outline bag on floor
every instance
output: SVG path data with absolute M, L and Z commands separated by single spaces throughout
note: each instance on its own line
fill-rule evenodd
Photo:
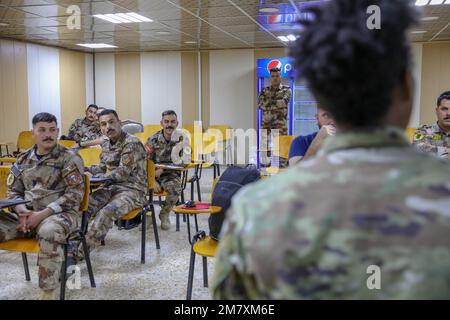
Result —
M 227 168 L 220 177 L 213 192 L 211 204 L 214 206 L 220 206 L 222 209 L 220 213 L 210 215 L 208 222 L 209 224 L 210 236 L 218 241 L 223 222 L 225 220 L 227 211 L 231 204 L 231 200 L 238 190 L 246 185 L 259 180 L 260 174 L 258 170 L 254 168 L 245 168 L 234 166 Z

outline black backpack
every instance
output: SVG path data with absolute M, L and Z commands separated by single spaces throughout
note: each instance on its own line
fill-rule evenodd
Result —
M 226 213 L 231 204 L 231 200 L 238 190 L 242 188 L 243 186 L 256 181 L 260 179 L 260 174 L 258 170 L 254 168 L 245 168 L 233 166 L 227 168 L 220 177 L 213 192 L 211 204 L 214 206 L 220 206 L 222 209 L 220 213 L 210 215 L 208 222 L 209 222 L 210 236 L 218 241 L 223 222 L 226 217 Z

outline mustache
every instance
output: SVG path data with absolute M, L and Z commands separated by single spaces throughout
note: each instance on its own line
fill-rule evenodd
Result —
M 174 129 L 174 127 L 166 127 L 166 129 Z
M 114 132 L 116 131 L 113 129 L 109 129 L 107 132 L 107 133 Z
M 47 138 L 43 140 L 44 142 L 51 141 L 53 142 L 55 140 L 52 138 Z

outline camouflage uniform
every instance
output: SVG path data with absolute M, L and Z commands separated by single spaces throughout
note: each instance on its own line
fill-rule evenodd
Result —
M 104 178 L 108 178 L 112 180 L 94 192 L 90 195 L 88 212 L 90 216 L 94 218 L 86 237 L 88 245 L 92 248 L 97 246 L 104 238 L 109 230 L 113 227 L 113 222 L 128 214 L 132 210 L 140 208 L 145 204 L 145 198 L 147 194 L 147 187 L 146 156 L 144 148 L 138 138 L 122 131 L 118 140 L 113 145 L 109 140 L 102 145 L 102 152 L 100 156 L 100 165 L 94 165 L 87 169 L 95 177 Z
M 419 150 L 426 152 L 432 153 L 442 158 L 450 160 L 450 154 L 447 152 L 450 147 L 450 132 L 446 133 L 442 130 L 437 123 L 433 125 L 424 125 L 415 132 L 413 140 L 413 144 L 416 145 Z
M 94 140 L 98 138 L 102 137 L 102 135 L 98 122 L 93 122 L 91 123 L 85 118 L 81 119 L 77 119 L 70 127 L 67 137 L 69 140 L 73 140 L 77 142 L 77 143 L 81 142 Z
M 146 145 L 149 160 L 151 160 L 156 163 L 176 164 L 189 163 L 191 158 L 190 153 L 190 148 L 185 148 L 189 142 L 189 138 L 180 130 L 175 130 L 170 141 L 165 140 L 162 129 L 152 136 L 148 138 Z M 156 180 L 163 190 L 167 192 L 164 205 L 162 207 L 160 214 L 160 218 L 169 215 L 172 209 L 176 205 L 181 192 L 181 175 L 180 171 L 172 170 L 164 170 L 162 174 Z
M 269 141 L 272 130 L 277 129 L 279 130 L 279 135 L 288 135 L 287 121 L 289 105 L 292 94 L 290 87 L 279 84 L 281 85 L 277 88 L 270 86 L 263 89 L 259 95 L 258 106 L 263 110 L 263 114 L 261 122 L 261 129 L 265 130 L 261 133 L 261 146 L 269 145 L 271 141 Z M 287 159 L 280 158 L 280 167 L 287 167 Z M 276 102 L 280 100 L 284 102 L 284 107 L 278 107 Z
M 21 154 L 11 169 L 11 173 L 8 179 L 8 191 L 7 198 L 12 199 L 32 200 L 27 206 L 31 211 L 39 211 L 48 207 L 53 210 L 54 214 L 45 219 L 29 235 L 15 230 L 19 222 L 17 214 L 1 212 L 0 217 L 0 241 L 5 241 L 17 238 L 35 237 L 39 240 L 40 251 L 38 256 L 39 274 L 39 284 L 40 288 L 48 290 L 57 288 L 63 255 L 62 245 L 70 234 L 78 229 L 80 217 L 79 208 L 84 194 L 83 171 L 83 163 L 81 158 L 74 152 L 61 145 L 57 145 L 52 152 L 39 159 L 36 154 L 36 146 Z
M 450 298 L 450 166 L 443 161 L 421 153 L 409 146 L 401 131 L 393 128 L 370 133 L 348 133 L 329 138 L 317 158 L 305 161 L 283 173 L 243 190 L 233 200 L 217 255 L 212 288 L 214 297 L 224 299 L 415 299 Z M 373 286 L 371 264 L 381 267 L 381 290 L 369 290 L 367 284 Z

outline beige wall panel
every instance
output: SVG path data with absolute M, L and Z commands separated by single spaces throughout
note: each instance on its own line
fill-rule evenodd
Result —
M 423 48 L 422 69 L 421 94 L 421 103 L 420 124 L 427 124 L 436 122 L 435 110 L 437 97 L 444 91 L 450 90 L 450 63 L 450 43 L 445 43 L 441 44 L 424 44 Z
M 140 64 L 140 54 L 119 54 L 115 55 L 115 80 L 116 102 L 116 109 L 122 121 L 128 119 L 141 122 L 141 87 Z
M 1 115 L 0 120 L 0 141 L 5 142 L 11 142 L 16 143 L 19 132 L 28 130 L 28 105 L 27 66 L 26 44 L 21 42 L 6 40 L 0 40 L 0 111 Z
M 198 84 L 198 53 L 194 52 L 182 52 L 181 55 L 181 78 L 182 90 L 181 88 L 182 96 L 182 108 L 183 118 L 182 116 L 183 125 L 193 125 L 195 121 L 199 120 L 198 109 L 199 104 L 198 95 L 199 91 Z
M 210 124 L 210 78 L 209 76 L 210 72 L 209 67 L 210 69 L 209 58 L 209 52 L 202 52 L 201 54 L 202 72 L 201 70 L 202 76 L 202 123 L 205 130 Z
M 59 63 L 60 61 L 60 84 L 61 116 L 62 122 L 61 126 L 62 134 L 67 134 L 70 126 L 75 119 L 84 117 L 86 106 L 86 88 L 85 65 L 85 55 L 86 54 L 67 50 L 60 50 Z

